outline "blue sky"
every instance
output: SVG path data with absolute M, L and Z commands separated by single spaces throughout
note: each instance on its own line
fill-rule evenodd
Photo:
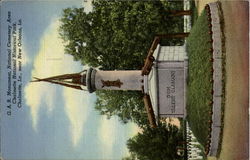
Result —
M 33 1 L 35 2 L 27 1 L 10 1 L 8 2 L 3 2 L 1 8 L 1 70 L 1 106 L 1 156 L 6 159 L 105 159 L 119 159 L 128 154 L 126 147 L 126 140 L 136 134 L 139 129 L 132 123 L 124 125 L 119 122 L 116 116 L 108 121 L 105 116 L 100 116 L 98 112 L 94 110 L 94 104 L 96 99 L 95 94 L 91 94 L 81 91 L 45 83 L 29 83 L 32 76 L 43 77 L 67 73 L 78 72 L 87 66 L 82 66 L 79 62 L 75 62 L 71 56 L 63 53 L 63 47 L 62 42 L 58 36 L 57 30 L 60 23 L 58 19 L 63 8 L 75 6 L 80 8 L 83 4 L 82 1 Z M 8 24 L 6 20 L 8 11 L 11 11 L 12 17 L 12 22 L 22 19 L 22 27 L 23 31 L 22 42 L 23 44 L 21 48 L 23 56 L 22 63 L 22 72 L 18 72 L 18 74 L 22 73 L 22 107 L 18 108 L 16 104 L 12 104 L 12 116 L 6 114 L 7 110 L 6 95 L 8 83 L 7 68 L 7 47 L 6 43 L 8 35 L 7 32 Z

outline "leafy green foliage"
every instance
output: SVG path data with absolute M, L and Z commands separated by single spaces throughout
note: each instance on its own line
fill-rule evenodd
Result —
M 142 133 L 139 133 L 135 136 L 127 141 L 127 146 L 129 150 L 132 155 L 140 160 L 175 160 L 180 159 L 182 158 L 177 155 L 177 147 L 179 143 L 179 142 L 183 141 L 182 133 L 181 133 L 177 127 L 160 123 L 158 127 L 156 128 L 152 128 L 148 127 L 144 129 Z
M 202 145 L 205 146 L 207 139 L 208 135 L 210 134 L 208 129 L 210 125 L 209 125 L 208 121 L 211 120 L 211 116 L 208 111 L 211 111 L 211 104 L 209 104 L 212 99 L 212 93 L 211 95 L 212 86 L 212 82 L 210 81 L 212 78 L 212 71 L 211 73 L 212 66 L 212 62 L 210 62 L 210 58 L 212 58 L 212 54 L 208 51 L 211 47 L 212 49 L 212 45 L 209 41 L 211 40 L 211 35 L 209 34 L 209 30 L 207 16 L 204 10 L 201 15 L 197 20 L 191 31 L 190 35 L 187 40 L 187 48 L 189 59 L 189 71 L 187 100 L 187 104 L 188 120 L 191 128 L 194 134 Z
M 117 115 L 124 124 L 130 120 L 131 120 L 137 124 L 142 128 L 148 124 L 148 121 L 146 112 L 144 108 L 142 97 L 140 92 L 128 91 L 112 91 L 114 90 L 107 91 L 103 91 L 105 92 L 98 90 L 100 91 L 96 91 L 96 93 L 98 97 L 95 108 L 100 111 L 101 114 L 106 115 L 107 115 L 109 119 L 112 115 Z
M 103 70 L 126 69 L 141 69 L 143 65 L 143 61 L 152 42 L 155 34 L 160 34 L 176 32 L 183 32 L 183 22 L 182 18 L 171 18 L 167 16 L 167 11 L 176 7 L 180 9 L 183 3 L 154 1 L 119 1 L 121 0 L 103 1 L 93 1 L 93 11 L 88 13 L 84 13 L 84 8 L 68 8 L 64 9 L 59 30 L 60 35 L 65 43 L 65 49 L 66 53 L 71 54 L 74 58 L 76 60 L 93 67 L 98 67 Z M 146 115 L 143 106 L 139 92 L 105 91 L 104 90 L 96 92 L 97 98 L 96 109 L 109 117 L 114 115 L 118 115 L 123 123 L 131 120 L 142 126 L 145 124 Z M 161 42 L 167 44 L 182 43 L 182 41 L 174 39 Z
M 116 0 L 112 1 L 95 1 L 93 4 L 94 8 L 93 11 L 88 14 L 84 12 L 84 8 L 68 8 L 63 10 L 63 15 L 61 19 L 62 24 L 59 29 L 60 35 L 65 41 L 66 52 L 74 56 L 76 60 L 81 60 L 83 64 L 87 64 L 94 67 L 100 67 L 107 70 L 114 69 L 137 69 L 143 65 L 142 57 L 145 57 L 153 39 L 155 34 L 162 34 L 171 32 L 182 31 L 182 23 L 180 19 L 166 17 L 167 9 L 174 8 L 168 3 L 164 3 L 164 5 L 159 1 L 151 1 L 147 2 L 143 1 L 123 1 Z

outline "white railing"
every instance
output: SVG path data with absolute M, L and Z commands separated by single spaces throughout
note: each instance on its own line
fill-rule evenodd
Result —
M 202 152 L 202 148 L 201 150 L 202 146 L 201 145 L 197 140 L 190 128 L 187 122 L 186 124 L 186 132 L 187 136 L 186 134 L 187 140 L 186 138 L 187 144 L 187 154 L 188 160 L 201 160 L 203 159 Z

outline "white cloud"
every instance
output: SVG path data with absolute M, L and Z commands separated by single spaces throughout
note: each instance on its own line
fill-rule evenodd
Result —
M 92 11 L 93 10 L 92 1 L 94 0 L 83 0 L 84 11 L 87 13 Z
M 100 126 L 98 130 L 98 137 L 101 143 L 101 148 L 103 148 L 105 149 L 102 154 L 103 158 L 106 159 L 113 159 L 112 154 L 115 152 L 113 151 L 117 151 L 116 145 L 116 141 L 125 141 L 132 137 L 136 135 L 140 130 L 136 124 L 130 123 L 125 125 L 121 125 L 121 123 L 118 119 L 118 117 L 112 117 L 111 119 L 107 119 L 106 116 L 102 116 L 100 119 Z M 120 148 L 120 151 L 122 151 L 123 157 L 128 156 L 129 154 L 129 152 L 125 144 L 124 147 L 125 148 Z M 120 137 L 119 138 L 119 139 L 116 138 Z
M 68 88 L 64 88 L 62 93 L 58 93 L 56 85 L 43 82 L 37 83 L 29 83 L 25 88 L 25 96 L 27 105 L 30 107 L 30 112 L 32 120 L 33 128 L 37 131 L 38 126 L 39 122 L 39 112 L 42 107 L 46 107 L 48 115 L 52 113 L 58 100 L 55 96 L 57 93 L 57 96 L 61 96 L 61 98 L 64 102 L 64 109 L 68 118 L 70 122 L 70 128 L 72 143 L 75 147 L 81 139 L 83 132 L 83 127 L 86 120 L 88 116 L 88 100 L 89 95 L 85 92 L 72 89 Z M 78 63 L 74 61 L 72 56 L 64 54 L 64 49 L 62 40 L 59 37 L 57 30 L 60 24 L 59 19 L 53 19 L 52 23 L 45 32 L 41 40 L 40 45 L 40 49 L 35 58 L 33 64 L 32 77 L 44 78 L 46 77 L 68 73 L 80 72 L 83 67 Z M 47 105 L 41 105 L 45 103 Z
M 22 56 L 21 63 L 22 61 L 22 66 L 24 66 L 30 63 L 30 60 L 25 48 L 25 44 L 22 44 Z
M 56 68 L 57 65 L 53 65 L 53 61 L 47 60 L 49 58 L 45 55 L 47 54 L 53 54 L 57 55 L 58 54 L 63 53 L 63 47 L 60 45 L 54 45 L 54 47 L 50 48 L 48 47 L 52 47 L 49 45 L 45 47 L 44 41 L 51 42 L 53 43 L 54 40 L 57 40 L 57 36 L 53 35 L 53 31 L 57 24 L 53 24 L 46 30 L 45 34 L 42 39 L 40 45 L 40 49 L 34 61 L 33 65 L 32 76 L 43 78 L 43 77 L 47 77 L 53 75 L 54 75 L 59 72 L 60 68 Z M 41 107 L 45 107 L 43 106 L 42 105 L 42 101 L 46 103 L 48 113 L 49 113 L 53 110 L 54 106 L 54 101 L 53 103 L 55 90 L 56 89 L 54 85 L 43 83 L 29 83 L 25 88 L 25 96 L 27 105 L 30 107 L 32 119 L 33 129 L 37 130 L 38 117 L 38 113 Z
M 138 132 L 142 133 L 142 129 L 140 129 L 137 125 L 133 124 L 130 124 L 128 128 L 128 133 L 130 134 L 126 135 L 130 138 L 131 138 L 137 134 Z M 123 157 L 126 157 L 130 155 L 128 148 L 126 147 L 124 151 Z
M 107 120 L 106 116 L 102 116 L 100 119 L 100 126 L 98 132 L 98 136 L 102 146 L 101 148 L 105 148 L 105 152 L 103 153 L 103 157 L 108 158 L 112 158 L 112 153 L 114 144 L 117 136 L 116 137 L 117 131 L 117 122 L 114 118 L 108 119 Z
M 33 128 L 37 131 L 37 125 L 39 117 L 38 118 L 38 113 L 41 107 L 45 107 L 42 105 L 42 101 L 46 103 L 48 113 L 50 113 L 53 109 L 54 104 L 53 100 L 54 100 L 55 87 L 47 84 L 38 83 L 34 84 L 29 83 L 25 88 L 25 97 L 27 105 L 31 108 L 30 109 L 32 120 L 32 124 Z
M 84 124 L 87 120 L 89 111 L 88 103 L 89 105 L 89 96 L 87 95 L 88 93 L 76 90 L 69 88 L 64 88 L 63 97 L 64 95 L 65 105 L 65 110 L 69 119 L 71 124 L 70 129 L 72 137 L 72 140 L 73 146 L 77 146 L 77 145 L 80 140 L 82 136 L 83 126 L 84 128 Z

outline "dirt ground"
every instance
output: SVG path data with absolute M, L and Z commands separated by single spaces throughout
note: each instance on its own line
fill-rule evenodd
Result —
M 222 2 L 222 7 L 224 15 L 225 23 L 226 51 L 226 76 L 227 74 L 226 83 L 226 104 L 225 109 L 224 128 L 222 148 L 220 159 L 225 160 L 247 160 L 249 153 L 248 144 L 249 140 L 248 138 L 249 134 L 248 133 L 249 129 L 248 118 L 249 113 L 248 109 L 249 99 L 248 85 L 249 79 L 249 74 L 248 76 L 249 68 L 249 63 L 248 65 L 249 56 L 248 52 L 249 48 L 248 27 L 249 29 L 249 13 L 248 2 L 237 2 Z
M 226 100 L 225 111 L 223 136 L 222 143 L 222 148 L 219 160 L 247 160 L 249 155 L 249 112 L 248 108 L 249 104 L 249 94 L 248 90 L 249 86 L 249 53 L 249 29 L 248 31 L 249 25 L 249 5 L 247 1 L 222 1 L 222 8 L 225 22 L 225 26 L 224 31 L 226 39 Z M 199 14 L 206 4 L 215 0 L 201 0 L 196 3 L 198 8 Z M 209 160 L 216 159 L 211 157 Z

